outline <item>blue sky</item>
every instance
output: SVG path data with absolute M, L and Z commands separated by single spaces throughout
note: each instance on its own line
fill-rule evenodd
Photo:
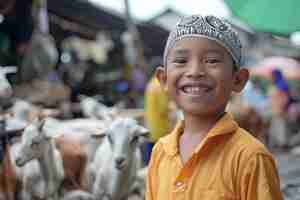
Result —
M 225 17 L 230 14 L 223 0 L 129 0 L 131 10 L 131 14 L 136 18 L 140 20 L 146 20 L 159 13 L 169 6 L 173 8 L 184 14 L 193 14 L 197 13 L 208 14 L 214 14 L 218 16 Z M 124 5 L 123 0 L 88 0 L 94 3 L 117 11 L 123 13 L 124 11 Z

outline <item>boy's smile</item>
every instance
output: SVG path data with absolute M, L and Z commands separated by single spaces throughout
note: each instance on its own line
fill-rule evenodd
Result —
M 173 98 L 178 105 L 183 111 L 185 113 L 207 116 L 217 114 L 224 111 L 232 91 L 237 91 L 236 84 L 236 77 L 240 70 L 235 70 L 233 61 L 227 50 L 216 42 L 203 37 L 189 37 L 177 41 L 171 50 L 167 60 L 167 66 L 164 67 L 162 71 L 164 78 L 160 79 L 164 87 L 167 91 L 171 98 Z M 159 72 L 158 73 L 158 77 L 160 77 Z
M 213 86 L 212 84 L 208 84 L 202 81 L 187 81 L 185 82 L 180 84 L 179 87 L 179 92 L 181 92 L 184 94 L 181 94 L 191 98 L 204 97 L 202 96 L 212 91 L 213 90 Z

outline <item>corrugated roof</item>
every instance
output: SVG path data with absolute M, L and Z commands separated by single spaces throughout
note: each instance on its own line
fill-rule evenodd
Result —
M 122 17 L 115 14 L 113 14 L 105 9 L 100 7 L 96 7 L 96 6 L 87 1 L 77 0 L 49 0 L 48 3 L 48 8 L 49 12 L 59 16 L 67 19 L 81 24 L 87 26 L 96 30 L 105 29 L 116 29 L 121 31 L 125 30 L 126 26 L 125 21 Z
M 87 28 L 96 32 L 100 30 L 111 30 L 115 33 L 123 33 L 126 29 L 126 21 L 125 17 L 105 8 L 95 5 L 87 1 L 79 0 L 49 0 L 48 3 L 48 9 L 51 15 L 55 15 L 59 17 L 72 22 L 77 23 Z M 162 54 L 166 39 L 168 35 L 168 31 L 161 27 L 150 22 L 142 22 L 137 24 L 137 27 L 141 35 L 145 48 L 145 52 L 146 56 L 157 56 Z

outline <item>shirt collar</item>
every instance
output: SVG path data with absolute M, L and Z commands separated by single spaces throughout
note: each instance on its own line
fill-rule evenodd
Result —
M 223 117 L 217 121 L 215 125 L 209 131 L 207 135 L 203 140 L 207 140 L 207 139 L 222 135 L 235 133 L 238 128 L 238 124 L 234 121 L 232 117 L 229 113 L 225 113 Z M 179 140 L 180 136 L 183 132 L 184 126 L 184 120 L 180 120 L 182 121 L 179 121 L 174 129 L 171 133 L 171 134 L 161 140 L 161 142 L 162 142 L 165 152 L 171 156 L 174 156 L 179 151 L 178 146 L 179 148 Z

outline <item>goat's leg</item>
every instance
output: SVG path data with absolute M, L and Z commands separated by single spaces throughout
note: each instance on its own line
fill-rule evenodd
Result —
M 106 200 L 105 193 L 105 182 L 107 182 L 107 181 L 104 176 L 103 178 L 103 176 L 102 173 L 98 174 L 95 181 L 93 185 L 93 189 L 92 191 L 94 192 L 92 192 L 96 199 L 97 200 Z
M 51 195 L 52 194 L 47 194 L 45 195 L 47 200 L 60 200 L 60 197 L 58 193 L 57 192 L 55 193 Z
M 24 176 L 22 182 L 23 182 L 22 186 L 21 195 L 21 199 L 24 200 L 32 200 L 32 196 L 33 198 L 32 193 L 33 193 L 32 188 L 32 184 L 31 179 L 26 176 Z
M 21 196 L 22 200 L 32 200 L 32 195 L 30 194 L 31 193 L 23 189 L 22 192 Z
M 86 177 L 85 181 L 84 186 L 89 192 L 92 192 L 93 186 L 96 180 L 96 174 L 95 167 L 93 163 L 91 163 L 86 167 L 86 171 L 85 173 Z

